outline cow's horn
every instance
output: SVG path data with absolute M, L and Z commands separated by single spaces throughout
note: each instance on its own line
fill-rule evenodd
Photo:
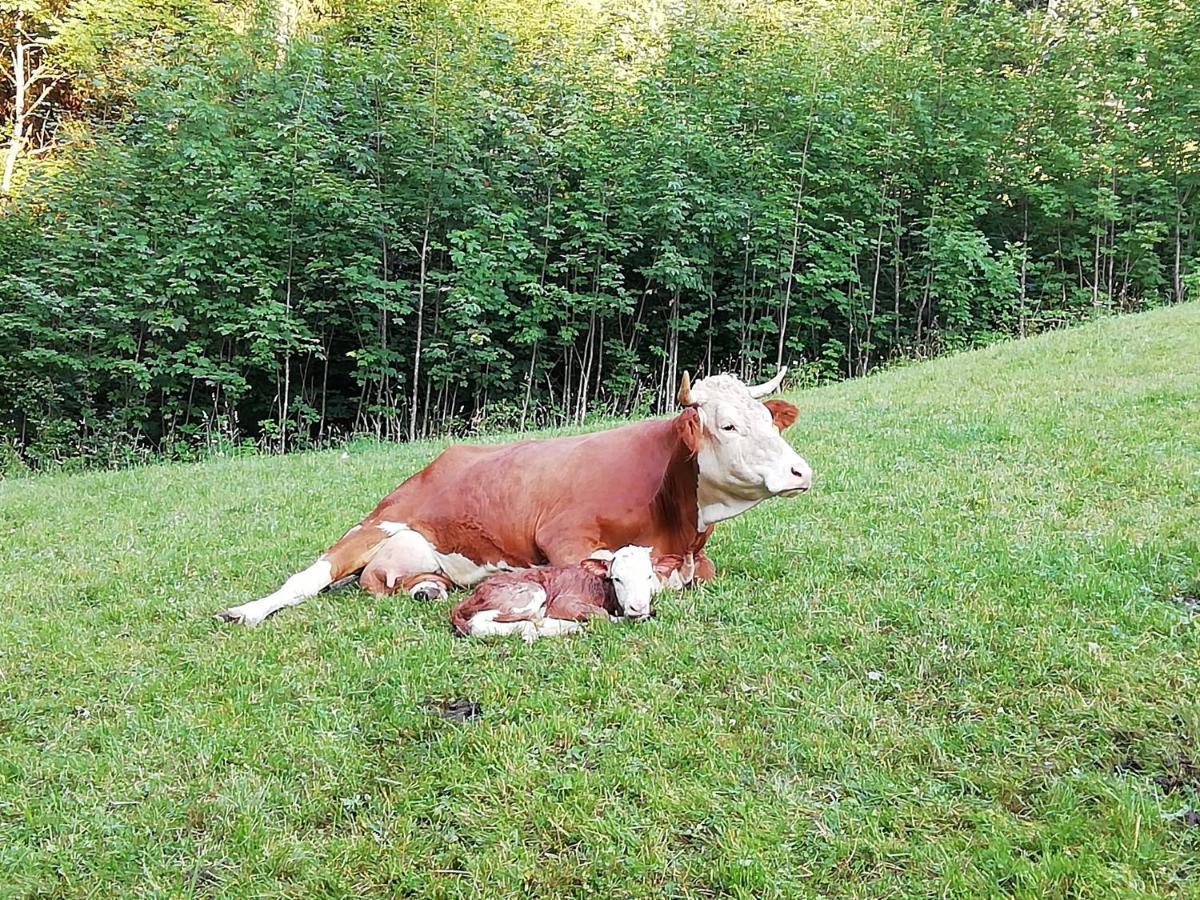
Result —
M 759 385 L 748 386 L 749 393 L 754 398 L 761 398 L 777 390 L 786 374 L 788 370 L 786 366 L 782 366 L 774 378 L 766 382 Z
M 685 370 L 682 377 L 677 397 L 679 404 L 686 407 L 693 404 L 690 379 L 689 373 Z

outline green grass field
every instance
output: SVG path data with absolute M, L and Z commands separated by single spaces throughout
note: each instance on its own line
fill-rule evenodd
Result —
M 658 619 L 637 626 L 599 625 L 567 641 L 470 643 L 450 637 L 446 606 L 343 590 L 281 613 L 254 631 L 214 622 L 212 612 L 276 588 L 435 453 L 437 445 L 370 446 L 335 452 L 12 481 L 0 487 L 0 895 L 427 896 L 1200 896 L 1200 415 L 1200 305 L 1187 305 L 1009 344 L 794 395 L 803 417 L 788 435 L 816 469 L 816 487 L 807 497 L 770 502 L 719 528 L 709 546 L 720 575 L 710 586 L 660 599 Z M 483 715 L 460 723 L 437 716 L 439 704 L 458 697 L 479 702 Z

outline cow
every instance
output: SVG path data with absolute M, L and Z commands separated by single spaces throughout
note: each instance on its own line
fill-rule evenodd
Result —
M 541 637 L 574 634 L 591 618 L 641 620 L 652 616 L 652 599 L 665 587 L 681 587 L 692 578 L 685 560 L 677 555 L 652 558 L 650 547 L 626 546 L 614 552 L 601 551 L 573 566 L 557 567 L 548 566 L 497 573 L 484 581 L 450 611 L 451 625 L 460 636 L 520 635 L 528 644 Z
M 715 375 L 692 382 L 685 371 L 677 396 L 683 410 L 672 418 L 646 420 L 599 432 L 494 445 L 453 445 L 395 489 L 313 563 L 265 597 L 216 613 L 218 619 L 255 626 L 272 614 L 358 575 L 364 589 L 380 595 L 402 589 L 425 599 L 445 599 L 451 587 L 470 587 L 497 571 L 541 565 L 572 565 L 604 547 L 649 546 L 655 555 L 693 555 L 698 580 L 713 579 L 716 567 L 702 551 L 716 524 L 740 514 L 770 497 L 795 497 L 811 488 L 812 469 L 781 435 L 798 417 L 797 407 L 779 399 L 760 400 L 780 386 L 785 368 L 766 384 L 748 386 L 730 374 Z

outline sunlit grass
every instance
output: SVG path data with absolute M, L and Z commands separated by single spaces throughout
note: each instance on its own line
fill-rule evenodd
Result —
M 255 631 L 216 624 L 210 613 L 275 588 L 434 454 L 434 445 L 355 447 L 346 459 L 337 451 L 0 483 L 0 894 L 428 895 L 766 896 L 837 895 L 1193 896 L 1200 894 L 1200 775 L 1200 610 L 1192 600 L 1200 591 L 1200 306 L 1190 305 L 1073 330 L 796 395 L 803 417 L 790 436 L 818 473 L 811 496 L 766 504 L 719 529 L 710 547 L 721 573 L 715 584 L 662 601 L 657 620 L 634 627 L 595 626 L 577 640 L 479 643 L 451 638 L 444 605 L 342 591 L 280 614 Z M 460 724 L 437 717 L 437 704 L 454 697 L 479 701 L 483 716 Z

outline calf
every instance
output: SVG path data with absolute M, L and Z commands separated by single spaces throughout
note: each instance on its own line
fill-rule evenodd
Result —
M 613 553 L 602 551 L 574 566 L 531 568 L 497 574 L 480 585 L 475 591 L 451 610 L 451 623 L 458 634 L 465 636 L 519 635 L 530 644 L 539 637 L 572 634 L 582 629 L 582 623 L 591 618 L 618 618 L 643 619 L 651 616 L 651 600 L 664 586 L 681 588 L 694 578 L 694 561 L 673 554 L 652 559 L 649 547 L 625 546 Z

